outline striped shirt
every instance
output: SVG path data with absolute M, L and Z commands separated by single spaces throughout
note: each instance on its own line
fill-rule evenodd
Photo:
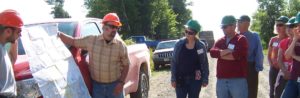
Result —
M 75 47 L 78 47 L 88 51 L 89 55 L 89 69 L 92 79 L 98 82 L 103 83 L 110 83 L 115 81 L 119 79 L 120 78 L 123 67 L 129 66 L 130 62 L 128 57 L 128 53 L 126 45 L 122 40 L 115 38 L 110 42 L 108 43 L 104 40 L 103 35 L 95 35 L 91 36 L 88 36 L 80 38 L 76 38 L 76 39 L 74 43 Z

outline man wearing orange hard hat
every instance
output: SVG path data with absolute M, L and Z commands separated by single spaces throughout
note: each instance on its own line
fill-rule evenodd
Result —
M 103 33 L 100 35 L 93 35 L 80 38 L 74 38 L 62 33 L 58 33 L 58 37 L 60 37 L 62 41 L 66 44 L 87 50 L 89 54 L 89 69 L 93 83 L 93 87 L 92 98 L 124 98 L 124 90 L 125 79 L 127 75 L 129 67 L 130 62 L 128 56 L 127 48 L 125 43 L 120 39 L 116 37 L 117 32 L 122 25 L 119 18 L 116 13 L 109 13 L 104 16 L 102 21 L 103 27 L 102 26 Z
M 13 97 L 17 95 L 16 85 L 15 76 L 14 78 L 13 64 L 16 59 L 16 55 L 14 55 L 13 59 L 10 59 L 10 57 L 5 48 L 5 44 L 10 43 L 14 44 L 16 41 L 21 35 L 21 27 L 23 26 L 23 22 L 18 12 L 14 10 L 8 9 L 9 10 L 4 10 L 4 11 L 0 13 L 0 98 L 8 98 Z M 16 51 L 13 52 L 16 54 Z

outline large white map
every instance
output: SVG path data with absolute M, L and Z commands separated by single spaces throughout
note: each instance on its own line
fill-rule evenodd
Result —
M 57 24 L 54 23 L 46 26 L 41 25 L 28 27 L 26 29 L 27 32 L 22 34 L 22 38 L 21 39 L 23 43 L 24 48 L 29 58 L 29 63 L 32 74 L 37 83 L 44 98 L 91 98 L 89 94 L 88 90 L 83 80 L 83 78 L 78 67 L 77 66 L 69 50 L 65 46 L 60 39 L 56 37 L 57 31 Z

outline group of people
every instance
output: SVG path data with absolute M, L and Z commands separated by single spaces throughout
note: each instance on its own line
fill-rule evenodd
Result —
M 249 30 L 251 20 L 249 16 L 243 15 L 237 19 L 231 15 L 227 15 L 222 18 L 221 27 L 225 36 L 219 39 L 210 50 L 211 57 L 217 59 L 217 79 L 216 90 L 217 98 L 257 98 L 258 88 L 258 80 L 259 72 L 263 70 L 263 62 L 264 58 L 262 45 L 258 33 Z M 270 65 L 269 77 L 270 91 L 270 98 L 300 98 L 300 40 L 300 11 L 295 17 L 289 18 L 285 16 L 282 16 L 275 20 L 274 30 L 277 36 L 271 38 L 268 50 L 268 58 Z M 171 84 L 175 89 L 177 98 L 199 98 L 199 94 L 201 90 L 201 87 L 206 87 L 208 84 L 209 69 L 208 68 L 208 62 L 205 44 L 197 37 L 197 33 L 201 32 L 201 25 L 195 20 L 189 20 L 185 26 L 185 37 L 181 38 L 177 44 L 175 45 L 173 58 L 171 62 Z
M 216 92 L 218 98 L 257 98 L 258 82 L 258 72 L 263 70 L 263 50 L 260 39 L 258 34 L 249 30 L 251 20 L 249 16 L 243 15 L 238 19 L 231 15 L 222 17 L 221 26 L 225 36 L 219 39 L 210 50 L 211 57 L 217 59 L 217 77 Z M 93 88 L 92 97 L 97 98 L 124 98 L 124 85 L 130 63 L 125 43 L 115 37 L 118 30 L 122 25 L 116 13 L 110 13 L 105 15 L 102 22 L 103 26 L 103 34 L 99 35 L 93 35 L 80 38 L 74 38 L 63 33 L 58 33 L 58 37 L 66 44 L 88 50 L 90 59 L 89 69 L 93 82 Z M 299 98 L 300 94 L 300 16 L 300 12 L 294 17 L 290 18 L 282 16 L 275 20 L 275 32 L 277 36 L 271 38 L 268 50 L 268 58 L 270 65 L 269 79 L 270 85 L 270 98 Z M 174 49 L 174 54 L 171 63 L 171 84 L 175 89 L 177 98 L 198 98 L 202 87 L 206 87 L 208 83 L 209 70 L 208 66 L 207 49 L 206 45 L 197 37 L 197 33 L 201 32 L 201 26 L 197 20 L 189 20 L 185 26 L 185 36 L 178 41 Z M 16 83 L 12 66 L 16 60 L 17 55 L 16 44 L 17 40 L 21 35 L 23 22 L 19 14 L 14 10 L 6 10 L 0 13 L 0 81 L 0 98 L 10 98 L 17 95 Z M 5 48 L 6 43 L 11 43 L 11 47 L 9 50 Z
M 276 19 L 274 27 L 274 33 L 278 35 L 272 37 L 270 41 L 269 40 L 268 53 L 268 59 L 270 67 L 269 75 L 270 93 L 270 98 L 300 98 L 300 61 L 299 57 L 300 57 L 299 51 L 300 45 L 300 12 L 294 17 L 289 18 L 286 16 L 282 16 L 277 19 Z
M 88 68 L 92 79 L 92 98 L 124 98 L 125 94 L 124 93 L 125 78 L 126 79 L 130 63 L 130 62 L 126 45 L 122 40 L 116 37 L 117 32 L 122 25 L 119 18 L 116 13 L 109 13 L 104 16 L 102 21 L 103 27 L 102 26 L 103 33 L 100 35 L 94 35 L 78 38 L 74 38 L 65 34 L 61 32 L 58 32 L 57 36 L 66 44 L 87 50 L 89 53 L 89 64 Z M 12 65 L 14 64 L 17 58 L 17 40 L 21 35 L 22 29 L 24 25 L 23 21 L 18 12 L 14 10 L 8 9 L 0 13 L 0 77 L 0 98 L 14 98 L 17 94 L 17 90 L 13 67 Z M 4 46 L 11 43 L 9 50 Z

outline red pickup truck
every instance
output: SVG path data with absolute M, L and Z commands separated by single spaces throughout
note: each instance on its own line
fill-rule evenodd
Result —
M 150 67 L 150 54 L 148 49 L 145 44 L 136 44 L 134 45 L 129 45 L 128 50 L 129 56 L 131 63 L 124 87 L 126 96 L 129 93 L 131 98 L 147 98 L 149 89 L 149 78 L 151 74 Z M 92 35 L 98 35 L 102 33 L 102 28 L 101 19 L 93 18 L 87 18 L 83 19 L 56 19 L 44 21 L 43 22 L 27 23 L 25 26 L 25 28 L 34 26 L 41 27 L 47 32 L 49 25 L 54 23 L 58 23 L 58 30 L 63 32 L 69 35 L 74 37 L 78 37 Z M 16 62 L 14 66 L 14 71 L 17 83 L 18 91 L 18 97 L 32 98 L 37 97 L 42 97 L 37 84 L 33 78 L 30 71 L 29 66 L 28 57 L 24 51 L 22 41 L 22 36 L 18 41 L 19 45 L 18 46 L 18 57 Z M 77 48 L 71 46 L 67 46 L 74 58 L 79 68 L 84 79 L 85 83 L 91 93 L 91 79 L 89 75 L 86 58 L 87 54 L 87 51 Z M 23 33 L 27 33 L 27 30 L 23 30 Z

